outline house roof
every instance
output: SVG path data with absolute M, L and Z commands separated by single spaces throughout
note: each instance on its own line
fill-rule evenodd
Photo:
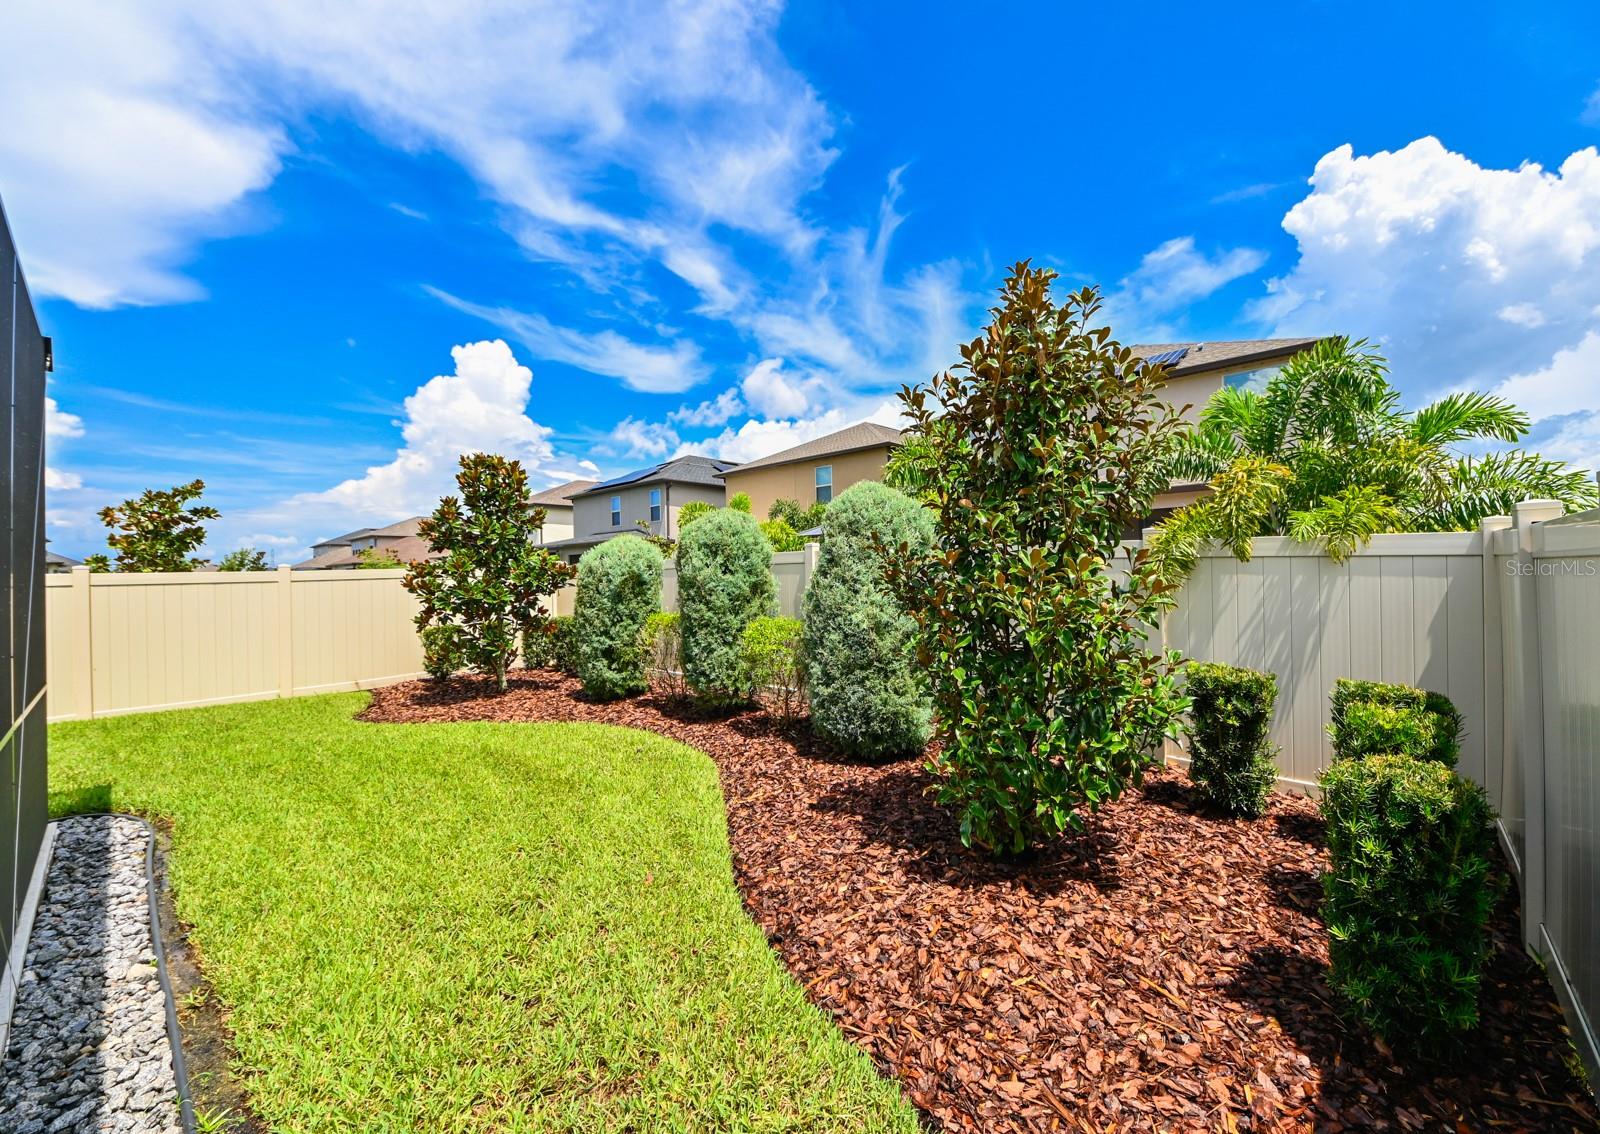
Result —
M 628 473 L 572 494 L 573 498 L 602 493 L 613 489 L 630 485 L 664 482 L 697 484 L 721 488 L 718 474 L 738 466 L 734 463 L 697 455 L 686 455 Z
M 532 506 L 554 507 L 570 507 L 570 497 L 595 486 L 597 482 L 593 480 L 577 479 L 544 490 L 529 497 L 528 502 Z
M 81 564 L 81 561 L 65 556 L 47 549 L 44 554 L 44 560 L 47 564 L 57 566 L 76 566 Z
M 647 534 L 637 527 L 611 529 L 586 535 L 573 537 L 544 544 L 544 549 L 554 551 L 589 547 L 619 536 L 637 536 L 642 538 Z
M 1182 342 L 1132 345 L 1128 348 L 1139 358 L 1165 361 L 1171 364 L 1169 376 L 1179 376 L 1222 368 L 1243 366 L 1252 363 L 1290 357 L 1322 340 L 1318 337 L 1196 342 Z
M 371 534 L 374 529 L 366 527 L 360 529 L 356 529 L 339 536 L 320 541 L 311 546 L 315 547 L 323 547 L 338 544 L 346 544 L 355 538 Z
M 347 546 L 352 540 L 370 538 L 384 541 L 377 550 L 391 553 L 403 564 L 432 557 L 431 545 L 417 533 L 424 516 L 413 516 L 382 527 L 357 529 L 338 537 L 313 544 L 313 549 L 325 549 L 308 560 L 292 565 L 298 570 L 331 569 L 357 566 L 361 561 L 360 557 Z
M 870 422 L 861 422 L 836 432 L 748 462 L 728 471 L 741 472 L 753 469 L 817 459 L 867 449 L 900 444 L 903 437 L 900 430 Z

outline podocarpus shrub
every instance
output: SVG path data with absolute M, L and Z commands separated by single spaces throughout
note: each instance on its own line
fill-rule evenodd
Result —
M 642 643 L 645 653 L 649 682 L 656 691 L 667 697 L 682 697 L 687 691 L 682 671 L 680 648 L 680 628 L 678 615 L 674 612 L 656 612 L 647 618 L 642 636 Z
M 1174 593 L 1141 550 L 1124 573 L 1111 570 L 1123 531 L 1147 517 L 1156 494 L 1170 486 L 1169 454 L 1181 424 L 1161 395 L 1164 367 L 1148 365 L 1112 338 L 1099 317 L 1099 295 L 1089 288 L 1055 304 L 1049 290 L 1055 273 L 1018 264 L 1008 278 L 988 329 L 961 349 L 962 364 L 901 395 L 927 478 L 923 491 L 936 516 L 937 541 L 930 554 L 893 554 L 886 563 L 894 586 L 919 624 L 919 660 L 928 676 L 943 746 L 933 766 L 941 802 L 958 808 L 963 841 L 1002 854 L 1021 852 L 1031 841 L 1082 828 L 1085 815 L 1118 796 L 1156 762 L 1159 741 L 1176 735 L 1178 718 L 1188 705 L 1175 680 L 1176 655 L 1151 652 L 1146 640 Z
M 1329 732 L 1336 759 L 1359 759 L 1377 753 L 1400 753 L 1454 767 L 1459 755 L 1462 717 L 1447 696 L 1404 685 L 1342 678 L 1336 682 L 1331 701 Z
M 804 709 L 806 700 L 801 621 L 793 618 L 763 616 L 752 620 L 744 631 L 741 643 L 741 662 L 751 695 L 760 700 L 774 719 L 785 725 L 792 723 Z
M 690 689 L 699 698 L 713 704 L 730 705 L 744 702 L 749 694 L 739 655 L 744 630 L 753 619 L 771 614 L 775 593 L 770 546 L 750 513 L 721 508 L 702 517 L 681 534 L 677 555 L 679 620 L 683 670 Z
M 921 751 L 928 739 L 932 709 L 926 686 L 916 664 L 916 625 L 886 581 L 883 560 L 875 540 L 887 548 L 905 545 L 911 555 L 925 555 L 933 541 L 933 519 L 926 509 L 904 494 L 875 482 L 861 482 L 845 490 L 831 504 L 815 571 L 804 596 L 805 660 L 813 731 L 853 757 L 882 758 Z
M 608 540 L 584 553 L 579 562 L 573 628 L 576 645 L 578 675 L 587 694 L 607 701 L 647 690 L 648 683 L 642 636 L 647 618 L 659 609 L 663 564 L 661 553 L 644 539 L 624 536 Z
M 435 680 L 447 680 L 465 666 L 465 656 L 460 644 L 456 629 L 447 623 L 427 627 L 421 631 L 421 641 L 423 649 L 425 671 Z
M 1264 814 L 1276 778 L 1275 749 L 1268 736 L 1277 691 L 1275 675 L 1216 663 L 1190 663 L 1186 668 L 1186 688 L 1191 701 L 1188 730 L 1191 747 L 1190 775 L 1204 799 L 1231 815 L 1254 818 Z
M 1324 772 L 1321 783 L 1331 865 L 1324 877 L 1323 915 L 1329 930 L 1330 982 L 1355 1016 L 1393 1044 L 1433 1049 L 1476 1025 L 1480 976 L 1488 954 L 1487 923 L 1503 881 L 1492 872 L 1492 812 L 1481 789 L 1437 762 L 1396 755 L 1375 755 L 1363 760 L 1339 760 Z

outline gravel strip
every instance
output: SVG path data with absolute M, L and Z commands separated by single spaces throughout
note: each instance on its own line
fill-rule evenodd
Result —
M 0 1074 L 0 1130 L 12 1134 L 60 1134 L 66 1132 L 182 1134 L 167 1023 L 166 1004 L 152 950 L 145 862 L 149 833 L 142 823 L 122 816 L 85 816 L 61 820 L 19 990 L 8 1047 Z

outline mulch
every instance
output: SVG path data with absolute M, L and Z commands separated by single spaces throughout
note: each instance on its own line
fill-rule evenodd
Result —
M 929 777 L 917 759 L 875 766 L 839 760 L 799 728 L 784 734 L 759 710 L 713 719 L 654 694 L 604 705 L 584 700 L 575 681 L 550 671 L 519 671 L 505 695 L 474 679 L 408 683 L 377 690 L 363 718 L 372 721 L 594 721 L 651 730 L 704 750 L 717 763 L 726 800 L 736 879 L 748 908 L 809 996 L 889 1072 L 936 1130 L 996 1132 L 1145 1130 L 1362 1131 L 1600 1130 L 1595 1104 L 1569 1066 L 1574 1057 L 1547 979 L 1519 948 L 1515 896 L 1508 896 L 1493 920 L 1494 952 L 1481 998 L 1482 1026 L 1458 1053 L 1432 1062 L 1395 1053 L 1370 1033 L 1341 1020 L 1326 980 L 1326 935 L 1317 914 L 1325 856 L 1320 817 L 1310 799 L 1278 794 L 1265 818 L 1244 823 L 1210 815 L 1197 803 L 1183 772 L 1161 770 L 1089 821 L 1086 832 L 1004 864 L 965 851 L 949 814 L 928 800 Z

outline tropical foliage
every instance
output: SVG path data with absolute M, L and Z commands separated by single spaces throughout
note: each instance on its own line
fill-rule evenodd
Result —
M 217 569 L 222 572 L 240 572 L 265 571 L 269 569 L 266 552 L 250 547 L 240 547 L 228 553 L 218 562 Z
M 456 481 L 462 495 L 443 497 L 432 516 L 422 521 L 418 532 L 442 557 L 412 564 L 403 585 L 419 599 L 418 630 L 446 626 L 456 637 L 455 647 L 466 666 L 493 677 L 502 691 L 507 687 L 506 672 L 517 654 L 518 640 L 545 622 L 540 603 L 573 576 L 573 569 L 533 542 L 545 519 L 545 509 L 527 509 L 528 478 L 519 461 L 482 453 L 462 456 Z M 435 649 L 443 652 L 442 634 L 434 634 Z
M 1141 550 L 1123 575 L 1110 571 L 1124 528 L 1147 514 L 1157 492 L 1167 486 L 1167 456 L 1180 423 L 1161 399 L 1162 369 L 1145 365 L 1095 323 L 1101 300 L 1092 288 L 1052 301 L 1053 272 L 1021 264 L 1012 271 L 988 329 L 961 350 L 962 364 L 901 396 L 914 435 L 928 441 L 927 492 L 936 520 L 936 544 L 924 554 L 904 545 L 885 557 L 888 575 L 919 628 L 918 660 L 930 682 L 942 744 L 933 766 L 941 801 L 959 810 L 962 840 L 995 853 L 1020 853 L 1032 840 L 1082 828 L 1083 814 L 1115 798 L 1154 763 L 1157 743 L 1171 735 L 1186 704 L 1175 678 L 1176 657 L 1150 653 L 1145 640 L 1172 592 Z
M 763 521 L 759 526 L 761 531 L 771 545 L 774 552 L 788 552 L 804 550 L 806 540 L 785 519 Z
M 1198 427 L 1180 439 L 1169 469 L 1172 479 L 1210 483 L 1212 494 L 1174 513 L 1159 527 L 1151 546 L 1158 562 L 1176 578 L 1186 574 L 1207 541 L 1218 541 L 1240 558 L 1248 560 L 1255 535 L 1286 535 L 1302 542 L 1319 542 L 1331 557 L 1339 561 L 1382 532 L 1472 530 L 1483 516 L 1509 513 L 1514 503 L 1527 498 L 1551 498 L 1574 510 L 1596 505 L 1596 486 L 1587 474 L 1526 451 L 1464 453 L 1463 446 L 1522 440 L 1530 426 L 1527 415 L 1500 397 L 1476 392 L 1454 392 L 1413 413 L 1400 409 L 1400 394 L 1389 381 L 1386 360 L 1363 342 L 1333 337 L 1295 356 L 1259 391 L 1229 387 L 1215 393 L 1202 410 Z
M 818 501 L 807 508 L 802 508 L 798 502 L 789 498 L 777 498 L 769 508 L 768 521 L 782 520 L 797 532 L 805 532 L 820 527 L 829 505 Z

